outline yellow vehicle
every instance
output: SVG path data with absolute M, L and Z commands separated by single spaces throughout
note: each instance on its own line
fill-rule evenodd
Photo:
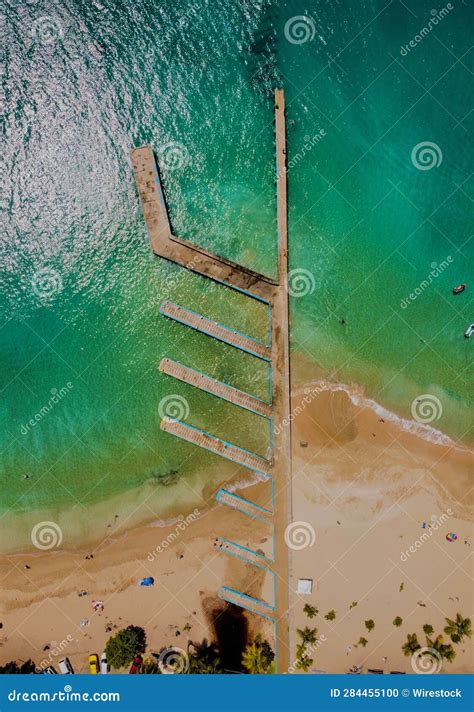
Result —
M 96 674 L 100 673 L 99 659 L 97 654 L 93 654 L 89 655 L 89 672 L 92 674 Z

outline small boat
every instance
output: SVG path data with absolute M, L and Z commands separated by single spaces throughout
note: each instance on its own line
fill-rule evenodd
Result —
M 464 337 L 469 339 L 474 332 L 474 323 L 472 324 L 470 324 L 464 333 Z
M 465 290 L 467 285 L 465 284 L 461 284 L 453 288 L 452 293 L 456 295 L 457 294 L 461 293 Z

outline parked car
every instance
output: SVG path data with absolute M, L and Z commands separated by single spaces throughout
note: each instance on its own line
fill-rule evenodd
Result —
M 130 671 L 129 669 L 129 674 L 135 674 L 139 673 L 140 667 L 142 663 L 143 659 L 141 655 L 137 655 L 134 659 L 131 666 Z
M 103 652 L 101 657 L 100 664 L 100 670 L 101 674 L 107 674 L 109 671 L 109 667 L 107 659 L 105 652 Z
M 96 674 L 100 673 L 99 659 L 97 654 L 90 654 L 89 657 L 89 670 L 90 674 Z
M 53 666 L 48 666 L 43 670 L 43 674 L 57 674 L 57 672 Z
M 66 658 L 59 660 L 58 664 L 59 668 L 61 674 L 73 674 L 73 669 L 71 664 L 68 658 L 66 656 Z

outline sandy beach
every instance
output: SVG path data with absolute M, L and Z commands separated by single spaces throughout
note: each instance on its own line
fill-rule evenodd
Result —
M 408 432 L 400 419 L 384 417 L 368 404 L 359 390 L 316 379 L 306 383 L 298 380 L 299 366 L 297 361 L 292 398 L 293 432 L 292 522 L 298 522 L 304 535 L 290 544 L 290 659 L 294 660 L 298 628 L 316 627 L 322 641 L 312 656 L 312 671 L 347 672 L 352 665 L 388 671 L 411 672 L 410 660 L 400 651 L 408 633 L 415 632 L 424 646 L 423 624 L 432 624 L 435 634 L 442 633 L 445 617 L 471 616 L 472 557 L 471 528 L 474 493 L 468 476 L 473 458 L 462 444 L 430 442 L 430 431 Z M 87 654 L 101 653 L 110 634 L 131 623 L 146 628 L 149 652 L 174 645 L 185 650 L 189 640 L 216 639 L 224 645 L 225 667 L 232 669 L 238 644 L 262 628 L 260 619 L 225 604 L 217 595 L 223 581 L 257 597 L 268 593 L 268 583 L 259 570 L 219 551 L 219 535 L 264 551 L 270 536 L 269 527 L 213 502 L 216 486 L 213 474 L 200 502 L 188 502 L 179 519 L 169 526 L 136 526 L 124 532 L 112 525 L 101 540 L 80 549 L 31 550 L 1 557 L 0 573 L 4 592 L 1 615 L 0 662 L 31 658 L 42 667 L 68 655 L 76 672 L 87 672 Z M 452 664 L 444 663 L 442 672 L 473 672 L 471 641 L 456 646 L 457 656 Z M 264 505 L 270 497 L 267 484 L 252 485 L 252 498 Z M 296 593 L 298 578 L 313 579 L 313 593 L 303 596 Z M 153 576 L 156 584 L 148 589 L 137 586 L 139 578 Z M 302 611 L 307 602 L 319 610 L 311 621 Z M 93 600 L 103 601 L 103 611 L 93 611 Z M 242 470 L 234 479 L 242 483 L 249 476 Z M 369 633 L 364 623 L 371 618 L 376 625 Z M 271 628 L 265 623 L 262 629 L 271 641 Z M 445 534 L 455 532 L 457 539 L 449 542 Z M 334 609 L 336 617 L 329 621 L 324 616 Z M 399 628 L 392 624 L 397 616 L 403 621 Z M 361 637 L 367 640 L 365 647 L 359 643 Z

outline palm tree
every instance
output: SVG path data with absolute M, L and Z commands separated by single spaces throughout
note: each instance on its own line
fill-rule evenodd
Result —
M 444 632 L 451 637 L 452 642 L 457 643 L 461 642 L 466 637 L 470 638 L 472 635 L 472 626 L 470 618 L 463 618 L 461 614 L 457 612 L 455 620 L 445 618 L 448 625 L 444 628 Z
M 361 636 L 359 639 L 358 644 L 359 645 L 363 646 L 361 647 L 366 647 L 367 643 L 368 645 L 368 640 L 365 638 Z
M 432 625 L 430 624 L 425 624 L 424 626 L 423 624 L 423 629 L 424 633 L 428 636 L 432 634 L 434 631 L 434 629 Z
M 304 644 L 314 645 L 317 641 L 317 628 L 310 629 L 307 625 L 304 629 L 297 629 L 297 632 L 300 636 Z
M 274 662 L 275 655 L 270 645 L 267 640 L 263 640 L 262 636 L 259 633 L 252 644 L 247 645 L 242 657 L 242 664 L 246 671 L 251 674 L 267 674 L 274 671 Z
M 414 654 L 418 650 L 422 647 L 421 646 L 417 638 L 417 633 L 407 634 L 407 642 L 402 646 L 402 650 L 405 656 L 410 656 Z
M 448 662 L 452 662 L 456 656 L 456 652 L 451 644 L 443 644 L 443 635 L 438 635 L 435 640 L 431 640 L 431 639 L 427 637 L 427 647 L 434 649 L 439 654 L 440 658 L 447 660 Z
M 396 627 L 400 627 L 403 622 L 403 619 L 399 616 L 397 616 L 393 621 L 393 625 Z
M 335 620 L 336 616 L 336 613 L 334 609 L 332 609 L 324 616 L 326 620 L 331 621 Z
M 309 668 L 310 668 L 314 661 L 306 655 L 302 655 L 297 661 L 295 667 L 304 671 L 304 672 L 308 672 Z
M 310 618 L 314 618 L 317 614 L 319 612 L 317 608 L 307 603 L 305 605 L 303 610 L 306 615 Z
M 373 619 L 370 619 L 365 621 L 365 625 L 367 629 L 369 632 L 372 631 L 375 626 L 375 621 L 374 623 Z
M 190 674 L 219 674 L 223 672 L 216 643 L 212 642 L 208 643 L 207 639 L 203 639 L 199 644 L 191 641 L 188 642 L 188 648 L 189 666 L 187 672 Z

